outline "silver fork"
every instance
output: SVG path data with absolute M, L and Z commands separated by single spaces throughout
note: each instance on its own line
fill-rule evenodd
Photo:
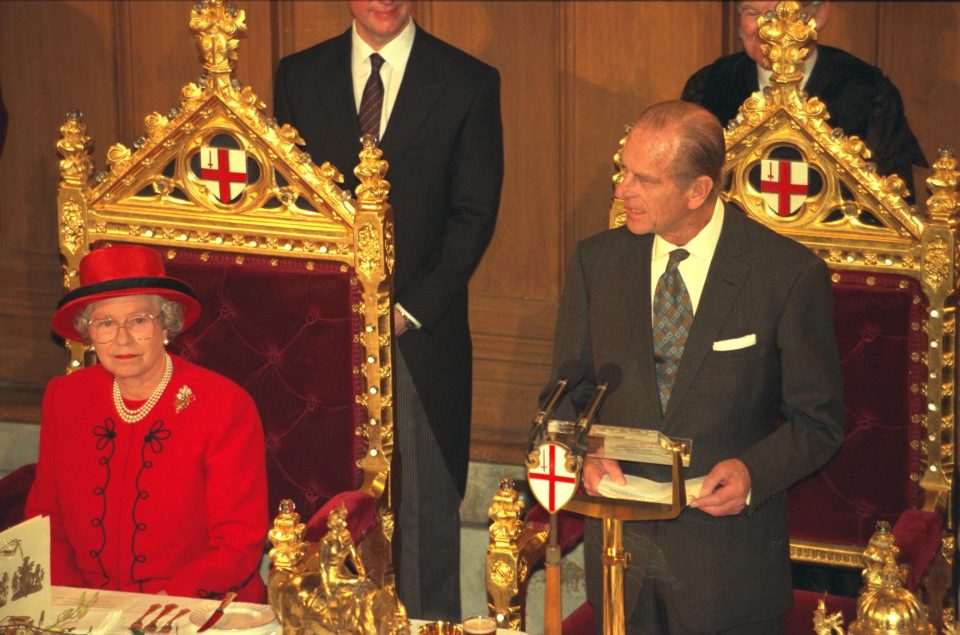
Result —
M 145 613 L 130 626 L 130 630 L 140 630 L 143 626 L 143 620 L 151 613 L 162 606 L 162 604 L 157 603 L 151 605 Z
M 157 631 L 159 620 L 172 611 L 177 608 L 177 604 L 173 603 L 166 604 L 162 611 L 145 627 L 144 631 L 150 633 Z
M 185 608 L 182 609 L 161 628 L 159 632 L 162 633 L 170 633 L 173 628 L 173 623 L 175 622 L 185 615 L 190 612 L 190 609 Z

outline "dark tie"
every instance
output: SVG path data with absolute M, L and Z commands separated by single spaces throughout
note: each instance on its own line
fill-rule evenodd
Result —
M 662 413 L 665 413 L 670 396 L 678 371 L 685 344 L 693 319 L 692 303 L 677 265 L 690 255 L 685 249 L 676 249 L 670 253 L 666 269 L 658 281 L 654 296 L 653 336 L 656 372 Z
M 378 138 L 379 134 L 384 93 L 383 83 L 379 73 L 384 60 L 378 53 L 370 54 L 371 72 L 363 91 L 358 115 L 361 132 L 364 136 L 368 134 Z

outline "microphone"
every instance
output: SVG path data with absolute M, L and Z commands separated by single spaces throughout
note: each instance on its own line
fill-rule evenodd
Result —
M 558 379 L 537 412 L 532 421 L 530 437 L 530 447 L 532 448 L 536 439 L 542 435 L 550 416 L 556 410 L 561 398 L 566 391 L 575 387 L 581 382 L 584 374 L 584 364 L 578 360 L 570 359 L 561 365 L 558 372 Z
M 622 380 L 622 372 L 619 366 L 613 363 L 609 363 L 601 367 L 597 374 L 597 384 L 593 394 L 581 414 L 576 426 L 576 436 L 578 445 L 585 448 L 586 436 L 600 407 L 608 394 L 617 389 Z

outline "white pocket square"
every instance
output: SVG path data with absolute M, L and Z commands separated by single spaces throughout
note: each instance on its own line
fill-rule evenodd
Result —
M 756 334 L 752 333 L 747 335 L 732 339 L 720 340 L 714 342 L 712 348 L 715 351 L 732 351 L 747 348 L 756 344 Z

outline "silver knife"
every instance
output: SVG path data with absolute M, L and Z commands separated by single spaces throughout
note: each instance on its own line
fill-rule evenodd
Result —
M 225 596 L 218 607 L 196 632 L 199 633 L 206 631 L 217 623 L 223 616 L 225 608 L 233 601 L 236 596 L 235 592 L 228 592 Z

